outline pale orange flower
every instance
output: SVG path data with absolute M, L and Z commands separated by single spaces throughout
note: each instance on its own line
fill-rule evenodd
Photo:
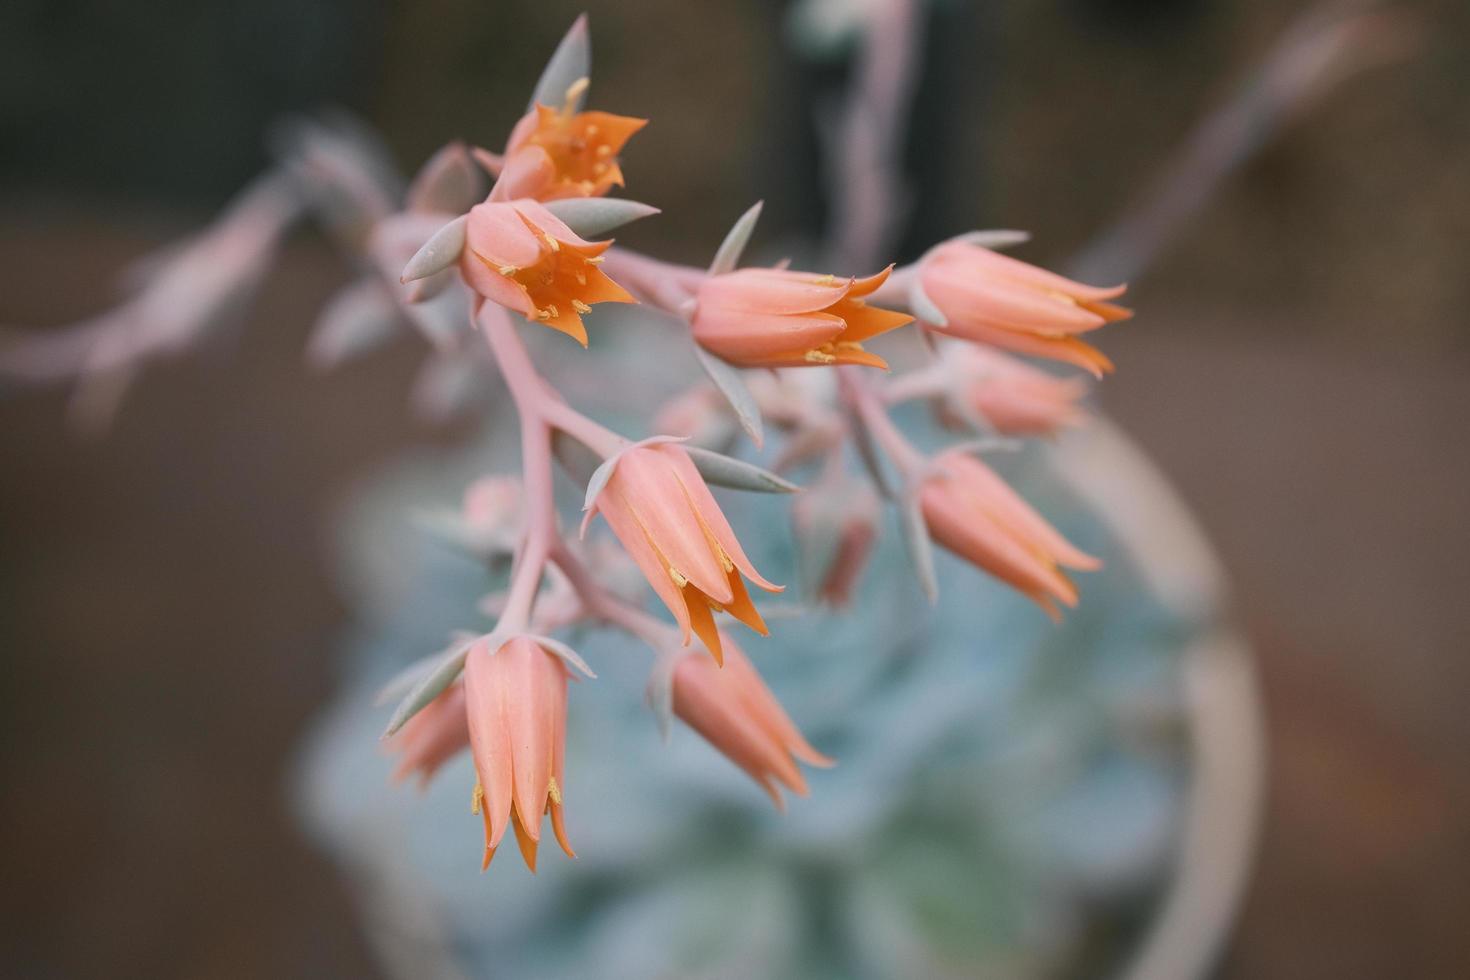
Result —
M 633 303 L 635 299 L 599 269 L 602 257 L 612 241 L 589 242 L 581 238 L 540 203 L 525 199 L 505 202 L 489 201 L 471 208 L 466 227 L 466 244 L 460 258 L 460 270 L 467 284 L 482 297 L 577 339 L 585 347 L 588 342 L 581 316 L 600 302 Z
M 674 713 L 762 786 L 779 809 L 785 809 L 778 782 L 797 795 L 806 796 L 809 790 L 795 760 L 823 768 L 833 766 L 836 762 L 816 751 L 804 738 L 739 647 L 726 636 L 723 668 L 702 652 L 694 651 L 682 657 L 674 668 L 672 695 Z
M 469 745 L 469 731 L 466 713 L 465 690 L 463 684 L 455 684 L 440 694 L 404 724 L 403 728 L 387 741 L 387 750 L 400 756 L 392 775 L 399 782 L 411 774 L 418 774 L 420 786 L 425 786 L 442 765 Z
M 920 500 L 923 516 L 933 537 L 944 547 L 1021 591 L 1054 617 L 1059 615 L 1054 599 L 1072 607 L 1077 602 L 1077 589 L 1060 568 L 1089 571 L 1101 568 L 1101 562 L 1072 546 L 984 463 L 961 451 L 949 451 L 936 458 L 936 473 L 921 487 Z
M 691 323 L 692 336 L 701 346 L 732 364 L 747 367 L 794 367 L 857 364 L 886 368 L 886 361 L 862 348 L 863 342 L 912 321 L 912 316 L 867 305 L 866 298 L 887 280 L 891 267 L 871 277 L 857 279 L 765 268 L 750 268 L 708 277 L 700 286 Z
M 1089 389 L 1084 379 L 1058 377 L 991 348 L 981 346 L 957 345 L 949 354 L 959 377 L 959 395 L 968 410 L 979 415 L 1001 434 L 1021 436 L 1051 435 L 1063 428 L 1078 424 L 1085 417 L 1079 403 Z
M 619 456 L 610 478 L 585 517 L 600 513 L 680 625 L 686 645 L 693 630 L 719 662 L 723 655 L 713 617 L 713 611 L 725 611 L 765 636 L 768 632 L 745 587 L 742 575 L 764 590 L 775 593 L 784 590 L 760 576 L 749 561 L 704 480 L 683 448 L 668 442 L 635 446 Z
M 601 196 L 624 183 L 617 157 L 630 137 L 646 125 L 647 120 L 597 111 L 574 112 L 573 107 L 580 90 L 575 85 L 565 106 L 558 110 L 538 104 L 515 125 L 508 142 L 495 199 L 532 198 L 543 201 L 572 197 Z
M 525 863 L 534 873 L 543 815 L 549 813 L 557 841 L 569 857 L 575 857 L 563 825 L 564 750 L 569 674 L 561 659 L 546 650 L 531 637 L 517 635 L 494 650 L 481 641 L 469 650 L 463 674 L 469 738 L 478 779 L 471 808 L 483 818 L 485 846 L 482 867 L 487 869 L 508 826 L 512 827 Z
M 1132 316 L 1131 311 L 1107 301 L 1124 293 L 1126 285 L 1104 288 L 1087 286 L 994 251 L 962 241 L 951 241 L 932 250 L 920 263 L 919 280 L 923 291 L 947 322 L 928 326 L 950 336 L 1073 364 L 1099 376 L 1112 370 L 1112 364 L 1101 352 L 1079 339 L 1078 335 Z

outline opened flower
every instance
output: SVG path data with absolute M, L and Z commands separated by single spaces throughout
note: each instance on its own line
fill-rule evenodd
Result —
M 1056 600 L 1070 607 L 1077 603 L 1077 589 L 1061 568 L 1089 571 L 1101 568 L 1101 562 L 1072 546 L 984 463 L 957 449 L 938 456 L 935 474 L 921 487 L 920 500 L 923 516 L 933 536 L 942 546 L 1021 591 L 1054 617 L 1058 615 Z
M 594 304 L 604 302 L 631 303 L 636 300 L 599 269 L 603 254 L 612 242 L 587 242 L 541 204 L 527 199 L 505 202 L 484 202 L 470 210 L 466 227 L 466 245 L 460 257 L 460 270 L 467 284 L 480 296 L 577 339 L 585 348 L 588 338 L 581 318 Z
M 886 361 L 862 348 L 864 341 L 913 321 L 909 315 L 867 305 L 865 298 L 885 283 L 892 267 L 870 277 L 858 279 L 774 269 L 744 269 L 707 278 L 700 286 L 691 322 L 693 336 L 701 346 L 732 364 L 747 367 L 791 367 L 855 364 L 886 368 Z
M 797 795 L 806 796 L 809 789 L 795 761 L 826 768 L 835 764 L 833 760 L 817 752 L 800 733 L 739 647 L 726 637 L 723 668 L 703 653 L 696 650 L 682 657 L 674 668 L 672 693 L 674 713 L 762 786 L 779 809 L 785 809 L 778 782 Z
M 631 136 L 645 126 L 648 120 L 597 111 L 574 112 L 575 103 L 585 84 L 585 79 L 569 92 L 566 104 L 558 110 L 539 104 L 516 124 L 508 141 L 503 167 L 496 191 L 496 200 L 524 197 L 544 201 L 572 197 L 601 196 L 624 183 L 617 157 Z
M 712 613 L 723 610 L 764 636 L 769 632 L 749 596 L 741 575 L 769 593 L 784 590 L 760 576 L 749 561 L 705 482 L 686 451 L 677 444 L 664 443 L 636 445 L 619 456 L 608 482 L 596 497 L 587 520 L 599 511 L 678 623 L 686 645 L 693 630 L 719 662 L 723 651 Z
M 922 290 L 947 322 L 926 324 L 947 335 L 1075 365 L 1097 376 L 1112 370 L 1112 364 L 1103 354 L 1077 336 L 1131 316 L 1131 311 L 1108 301 L 1124 293 L 1126 285 L 1105 288 L 1088 286 L 980 246 L 957 240 L 936 247 L 921 262 L 918 275 Z
M 478 778 L 471 808 L 483 818 L 485 847 L 481 868 L 488 868 L 509 824 L 512 828 L 526 865 L 534 872 L 543 816 L 549 812 L 556 839 L 568 857 L 576 857 L 567 839 L 563 822 L 563 767 L 569 673 L 561 660 L 528 636 L 517 636 L 493 651 L 487 643 L 477 643 L 468 653 L 463 677 L 470 743 Z

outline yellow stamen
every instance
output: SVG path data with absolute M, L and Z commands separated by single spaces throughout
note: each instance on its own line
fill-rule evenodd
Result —
M 562 795 L 554 776 L 549 779 L 548 791 L 550 803 L 558 806 L 562 804 Z
M 584 76 L 579 78 L 569 85 L 566 91 L 563 109 L 563 114 L 570 116 L 576 112 L 576 104 L 587 90 L 590 84 L 590 79 Z
M 677 570 L 671 567 L 669 573 L 671 578 L 678 588 L 683 589 L 688 583 L 688 579 Z
M 546 244 L 549 250 L 553 252 L 559 251 L 560 245 L 558 241 L 552 236 L 549 233 L 543 232 L 541 236 Z
M 575 311 L 580 314 L 586 314 L 591 312 L 591 306 L 579 300 L 572 300 L 572 305 Z M 583 277 L 583 281 L 585 284 L 585 277 Z
M 601 265 L 605 260 L 604 256 L 599 255 L 597 256 L 584 256 L 584 260 L 587 264 L 594 265 Z
M 804 360 L 811 363 L 822 364 L 831 364 L 836 362 L 837 358 L 833 355 L 817 350 L 809 350 L 804 355 Z
M 477 815 L 481 813 L 484 796 L 484 790 L 482 784 L 477 780 L 472 793 L 471 810 L 472 814 Z
M 500 265 L 497 270 L 502 276 L 511 277 L 520 270 L 517 267 L 510 265 Z

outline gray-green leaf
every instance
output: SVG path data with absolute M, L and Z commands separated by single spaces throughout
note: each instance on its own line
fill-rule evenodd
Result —
M 741 216 L 730 229 L 715 255 L 708 270 L 712 276 L 734 271 L 737 267 L 744 250 L 752 235 L 762 210 L 763 202 L 758 201 Z
M 906 550 L 922 590 L 931 605 L 937 603 L 938 595 L 937 575 L 935 570 L 932 543 L 922 513 L 917 487 L 908 493 L 899 505 L 900 515 L 900 527 Z
M 738 459 L 695 446 L 685 446 L 686 451 L 703 477 L 709 483 L 733 489 L 769 493 L 791 493 L 799 491 L 800 487 L 772 472 L 747 461 Z
M 447 223 L 434 233 L 407 263 L 399 281 L 406 283 L 425 278 L 453 266 L 458 260 L 465 246 L 467 215 L 462 215 Z
M 583 14 L 577 18 L 552 55 L 543 71 L 533 92 L 527 111 L 532 111 L 537 103 L 555 108 L 562 107 L 573 84 L 582 79 L 590 77 L 591 55 L 587 16 Z M 574 100 L 572 108 L 579 112 L 585 103 L 586 88 Z
M 567 224 L 570 229 L 583 238 L 594 239 L 625 224 L 660 213 L 658 208 L 633 200 L 618 198 L 568 198 L 545 203 L 547 209 Z
M 695 352 L 701 366 L 732 407 L 741 426 L 758 448 L 763 445 L 763 428 L 758 405 L 745 383 L 738 369 L 696 345 Z

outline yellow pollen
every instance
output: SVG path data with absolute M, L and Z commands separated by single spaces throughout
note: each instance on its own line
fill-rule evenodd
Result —
M 578 182 L 578 186 L 585 192 L 590 193 L 595 189 L 596 185 L 593 181 L 584 179 Z
M 481 813 L 484 796 L 484 790 L 482 784 L 477 780 L 472 792 L 471 809 L 472 814 L 477 815 Z
M 553 252 L 559 251 L 560 246 L 558 241 L 548 233 L 543 232 L 542 237 L 549 250 Z
M 591 265 L 601 265 L 604 261 L 604 256 L 584 256 L 585 263 Z
M 503 276 L 510 277 L 520 270 L 516 267 L 511 265 L 503 265 L 498 267 L 497 271 Z
M 833 355 L 817 350 L 809 350 L 804 355 L 804 360 L 811 363 L 824 364 L 831 364 L 836 362 L 837 358 Z
M 550 803 L 558 806 L 562 804 L 562 799 L 561 792 L 554 776 L 549 779 L 548 791 Z
M 575 274 L 575 278 L 579 285 L 585 286 L 587 283 L 587 277 L 585 272 L 579 270 Z
M 550 320 L 554 315 L 551 309 L 547 309 L 537 309 L 535 312 L 535 318 L 542 320 Z
M 721 549 L 718 556 L 724 571 L 728 573 L 735 568 L 734 564 L 730 557 Z
M 688 579 L 676 569 L 670 568 L 669 573 L 672 580 L 680 589 L 684 588 L 688 583 Z
M 587 304 L 579 300 L 573 299 L 572 301 L 572 305 L 575 311 L 580 314 L 586 314 L 591 312 L 591 307 Z
M 548 315 L 548 318 L 553 319 L 558 318 L 560 315 L 558 308 L 555 304 L 548 304 L 545 311 Z
M 600 175 L 605 173 L 608 169 L 608 165 L 604 162 L 600 162 L 594 165 L 593 170 L 594 173 Z
M 599 127 L 594 124 L 590 124 L 585 127 L 585 135 L 589 138 L 594 137 L 599 131 Z
M 595 152 L 598 157 L 607 157 L 612 155 L 612 147 L 608 144 L 604 143 L 597 146 Z
M 837 280 L 836 276 L 830 273 L 819 277 L 816 281 L 817 284 L 826 286 L 835 284 Z

